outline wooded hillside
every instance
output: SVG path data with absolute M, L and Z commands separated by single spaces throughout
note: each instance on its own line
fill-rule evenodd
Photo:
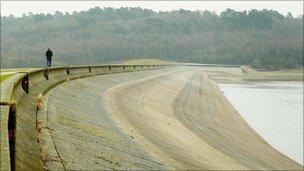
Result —
M 218 15 L 209 11 L 194 11 L 182 10 L 167 12 L 155 12 L 151 10 L 136 8 L 122 8 L 118 9 L 97 7 L 88 11 L 76 12 L 72 14 L 57 12 L 53 15 L 49 14 L 28 14 L 18 18 L 12 17 L 1 17 L 1 67 L 40 67 L 45 66 L 45 52 L 47 48 L 52 48 L 54 55 L 54 65 L 98 64 L 114 61 L 122 61 L 139 58 L 152 58 L 184 62 L 235 64 L 247 64 L 258 67 L 266 66 L 283 67 L 292 67 L 303 66 L 303 16 L 295 18 L 290 14 L 284 16 L 273 10 L 255 10 L 239 12 L 229 9 Z

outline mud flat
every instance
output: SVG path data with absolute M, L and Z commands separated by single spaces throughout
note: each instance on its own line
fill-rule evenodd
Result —
M 45 100 L 47 104 L 41 114 L 47 116 L 47 123 L 52 142 L 56 147 L 57 159 L 49 155 L 44 162 L 47 169 L 55 169 L 53 162 L 61 164 L 66 170 L 81 169 L 204 169 L 250 169 L 257 170 L 261 169 L 280 170 L 293 169 L 302 170 L 302 166 L 274 149 L 252 129 L 247 124 L 219 89 L 216 83 L 211 78 L 210 71 L 196 67 L 176 67 L 171 69 L 130 73 L 113 74 L 84 78 L 64 83 L 54 88 L 46 95 Z M 237 69 L 232 71 L 237 73 L 241 72 Z

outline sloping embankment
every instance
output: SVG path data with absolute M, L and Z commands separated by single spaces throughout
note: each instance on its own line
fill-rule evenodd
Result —
M 186 70 L 158 77 L 124 83 L 112 88 L 107 95 L 107 103 L 117 121 L 127 133 L 133 136 L 136 141 L 143 145 L 145 150 L 169 168 L 174 169 L 226 169 L 275 170 L 302 170 L 302 166 L 280 153 L 263 140 L 255 131 L 251 129 L 220 91 L 215 83 L 209 80 L 202 70 L 192 69 Z
M 42 170 L 44 167 L 48 169 L 76 170 L 125 169 L 218 169 L 263 169 L 278 170 L 295 169 L 299 170 L 303 167 L 275 150 L 250 128 L 219 90 L 216 84 L 209 80 L 202 69 L 191 67 L 177 67 L 170 69 L 139 72 L 135 74 L 131 73 L 110 74 L 97 76 L 99 74 L 127 71 L 134 71 L 133 66 L 126 67 L 120 66 L 115 68 L 101 67 L 89 72 L 88 67 L 71 70 L 70 76 L 66 72 L 66 68 L 50 71 L 49 80 L 44 79 L 44 72 L 37 72 L 30 75 L 30 90 L 28 95 L 23 91 L 19 83 L 14 86 L 13 97 L 17 102 L 15 168 L 19 170 Z M 36 113 L 36 99 L 39 93 L 46 93 L 44 109 Z M 42 138 L 41 142 L 37 143 L 39 132 L 38 127 L 41 116 L 44 123 L 42 130 L 48 133 L 49 137 Z M 79 76 L 83 77 L 90 76 L 96 76 L 79 79 L 74 79 Z M 41 153 L 41 149 L 45 150 L 46 155 Z M 72 79 L 76 80 L 66 82 Z
M 157 69 L 165 66 L 155 65 L 106 65 L 104 66 L 88 66 L 70 67 L 52 68 L 48 70 L 42 69 L 24 73 L 19 73 L 8 80 L 1 84 L 1 166 L 1 170 L 8 170 L 12 169 L 19 170 L 41 170 L 45 169 L 39 146 L 39 140 L 37 136 L 42 129 L 38 129 L 37 114 L 36 102 L 39 94 L 46 94 L 50 89 L 66 81 L 85 77 L 112 73 Z M 16 105 L 7 106 L 7 102 L 16 102 Z

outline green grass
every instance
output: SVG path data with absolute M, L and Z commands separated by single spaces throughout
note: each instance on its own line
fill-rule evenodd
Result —
M 36 69 L 40 69 L 38 68 L 19 68 L 15 69 L 0 69 L 0 82 L 1 82 L 7 79 L 18 72 L 28 72 Z
M 16 69 L 0 69 L 0 72 L 27 72 L 37 69 L 41 69 L 39 68 L 18 68 Z
M 0 82 L 4 81 L 5 80 L 11 76 L 15 74 L 7 74 L 5 75 L 0 75 Z
M 167 61 L 158 59 L 154 59 L 148 58 L 146 59 L 139 59 L 131 60 L 124 62 L 124 64 L 129 65 L 137 65 L 141 64 L 146 65 L 150 64 L 152 65 L 156 64 L 154 65 L 161 64 L 172 64 L 177 62 Z

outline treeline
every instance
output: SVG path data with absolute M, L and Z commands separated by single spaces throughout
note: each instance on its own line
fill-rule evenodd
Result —
M 303 67 L 303 16 L 294 18 L 289 12 L 286 16 L 272 10 L 253 10 L 240 12 L 229 9 L 218 15 L 209 11 L 190 11 L 181 9 L 176 11 L 166 12 L 155 12 L 151 10 L 138 8 L 102 8 L 97 7 L 87 11 L 68 13 L 57 12 L 53 15 L 49 14 L 29 14 L 16 18 L 12 16 L 6 17 L 1 17 L 1 67 L 44 67 L 46 49 L 51 48 L 54 53 L 54 61 L 55 65 L 97 64 L 141 58 L 153 58 L 185 62 L 232 64 L 250 65 L 257 67 Z

